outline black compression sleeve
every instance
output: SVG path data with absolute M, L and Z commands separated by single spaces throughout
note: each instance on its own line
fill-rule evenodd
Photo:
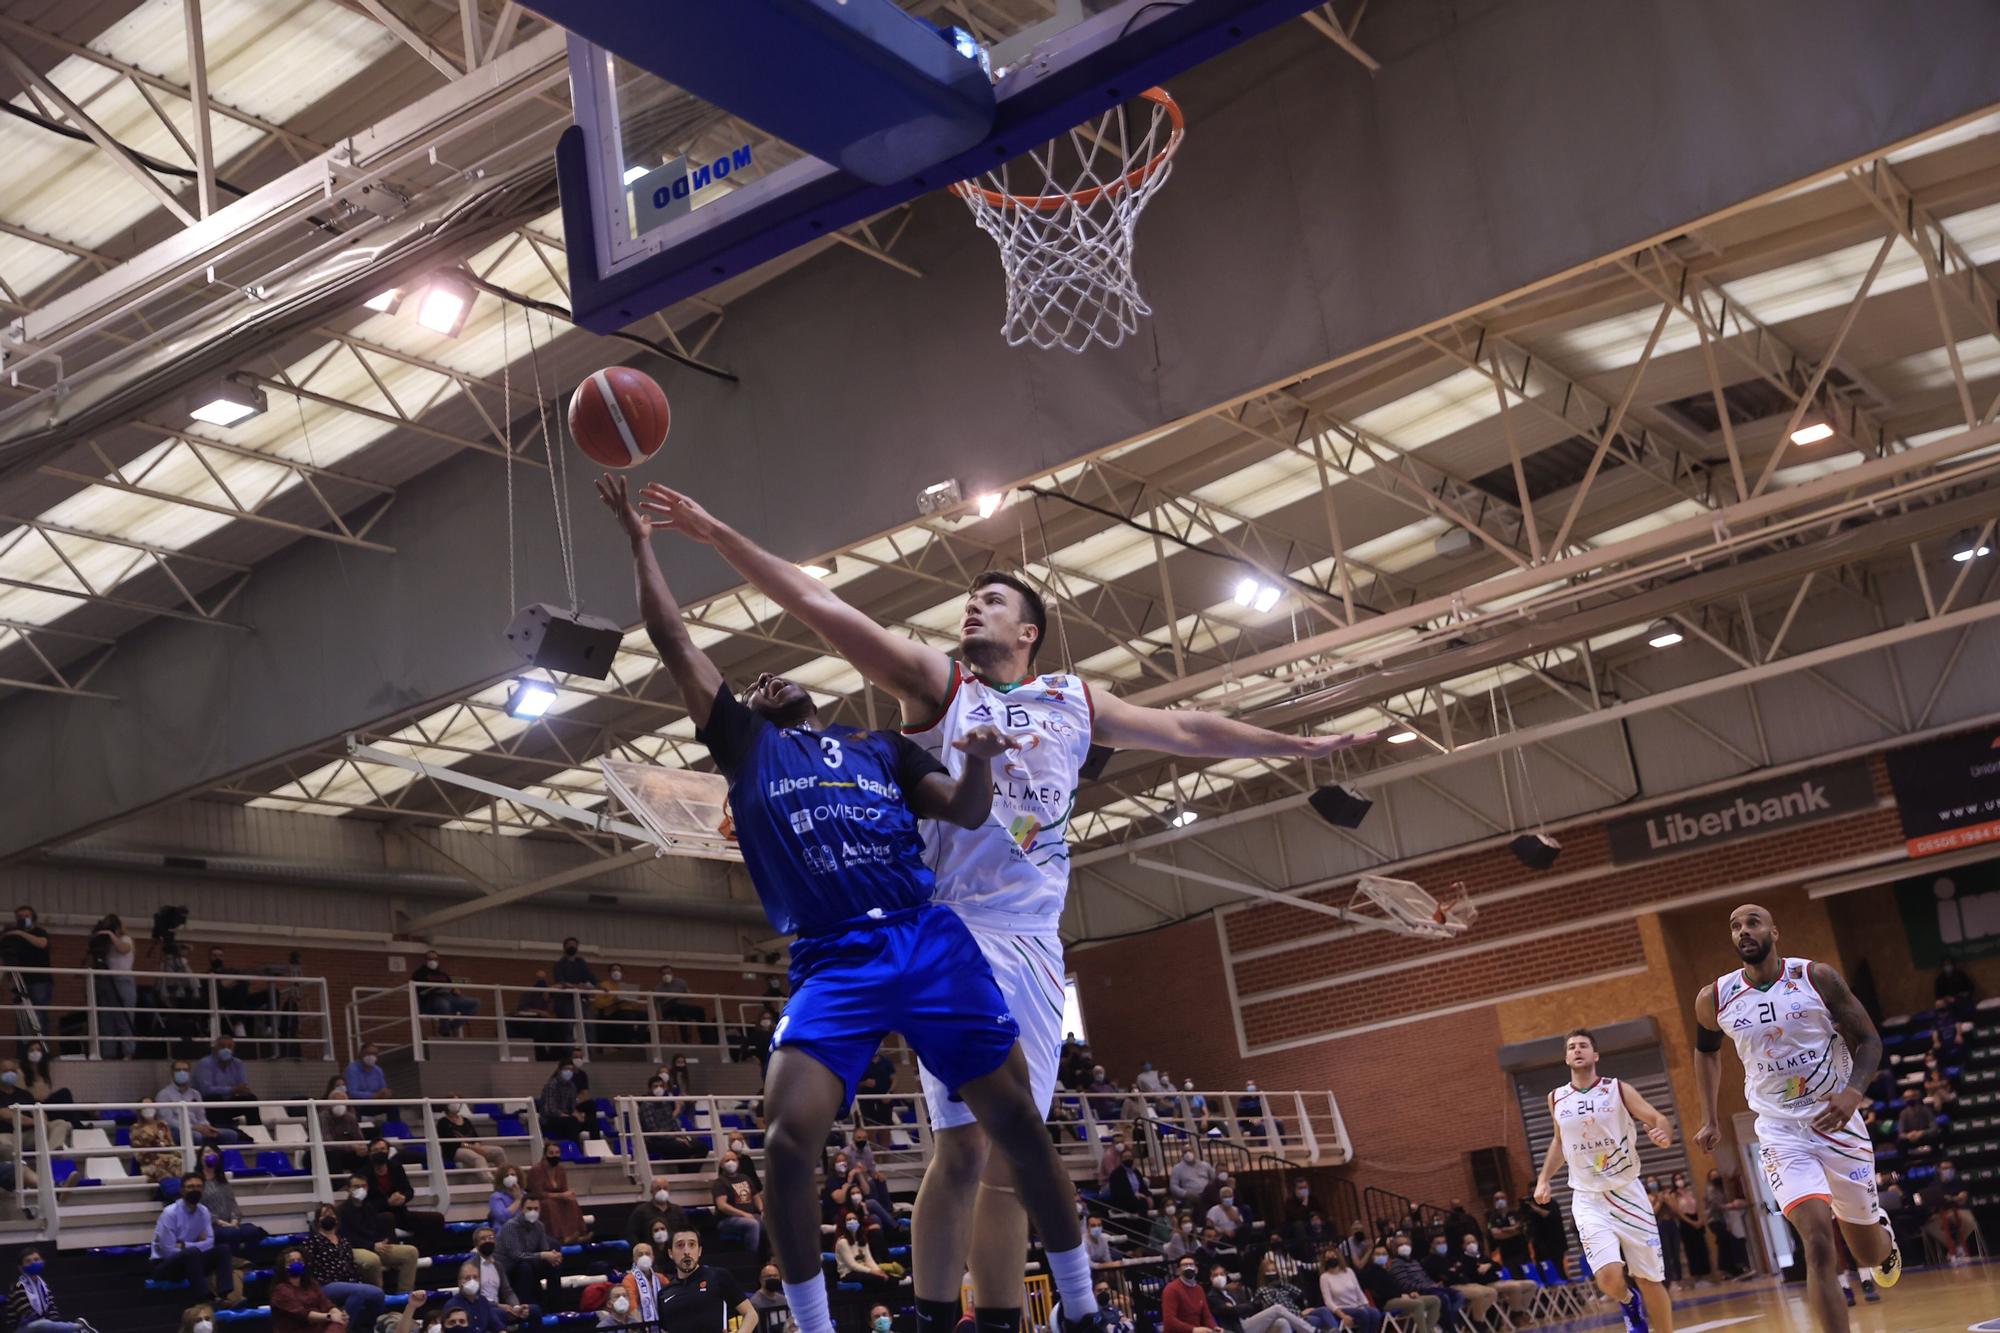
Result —
M 1697 1023 L 1697 1030 L 1695 1042 L 1697 1050 L 1704 1053 L 1713 1053 L 1721 1050 L 1723 1042 L 1723 1034 L 1719 1030 Z

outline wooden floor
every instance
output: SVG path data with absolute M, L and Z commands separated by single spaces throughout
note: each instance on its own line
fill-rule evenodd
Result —
M 1852 1333 L 1961 1333 L 1974 1328 L 2000 1333 L 2000 1262 L 1956 1269 L 1909 1273 L 1875 1305 L 1864 1302 L 1857 1290 L 1857 1304 L 1849 1313 Z M 1696 1289 L 1676 1301 L 1674 1333 L 1815 1333 L 1800 1286 L 1780 1287 L 1762 1281 L 1735 1288 Z M 1564 1329 L 1619 1327 L 1623 1321 L 1604 1319 L 1559 1326 Z

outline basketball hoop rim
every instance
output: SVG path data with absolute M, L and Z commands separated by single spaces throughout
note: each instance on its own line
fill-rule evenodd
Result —
M 1171 127 L 1168 141 L 1153 157 L 1114 180 L 1085 190 L 1033 196 L 1025 196 L 987 189 L 968 180 L 952 184 L 948 190 L 962 198 L 975 193 L 994 209 L 1023 209 L 1050 213 L 1068 205 L 1087 207 L 1105 194 L 1115 194 L 1137 186 L 1165 166 L 1175 154 L 1185 134 L 1186 122 L 1178 103 L 1161 87 L 1155 86 L 1138 93 L 1139 98 L 1153 102 L 1167 110 Z

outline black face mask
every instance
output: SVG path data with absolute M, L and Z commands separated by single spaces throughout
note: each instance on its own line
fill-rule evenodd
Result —
M 319 1222 L 320 1229 L 327 1231 L 334 1231 L 337 1225 L 337 1219 L 333 1216 L 329 1215 L 321 1218 Z
M 564 946 L 564 952 L 565 956 L 574 956 L 578 951 L 578 946 L 572 944 Z
M 385 1164 L 388 1160 L 388 1154 L 385 1152 L 376 1152 L 370 1154 L 370 1161 L 378 1165 Z
M 781 1279 L 774 1278 L 772 1279 L 766 1279 L 763 1283 L 764 1290 L 771 1293 L 779 1293 L 782 1289 L 782 1283 Z
M 483 1256 L 491 1256 L 495 1251 L 496 1243 L 492 1241 L 486 1241 L 480 1243 L 477 1247 L 478 1252 Z

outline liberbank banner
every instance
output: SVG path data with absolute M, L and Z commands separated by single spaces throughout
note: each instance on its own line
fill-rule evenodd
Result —
M 1878 803 L 1868 761 L 1857 759 L 1682 802 L 1612 821 L 1606 827 L 1609 852 L 1613 865 L 1624 865 L 1692 851 L 1745 838 L 1804 826 L 1818 821 L 1873 808 Z
M 1910 856 L 1918 857 L 2000 842 L 2000 730 L 1992 727 L 1890 751 L 1886 759 Z

